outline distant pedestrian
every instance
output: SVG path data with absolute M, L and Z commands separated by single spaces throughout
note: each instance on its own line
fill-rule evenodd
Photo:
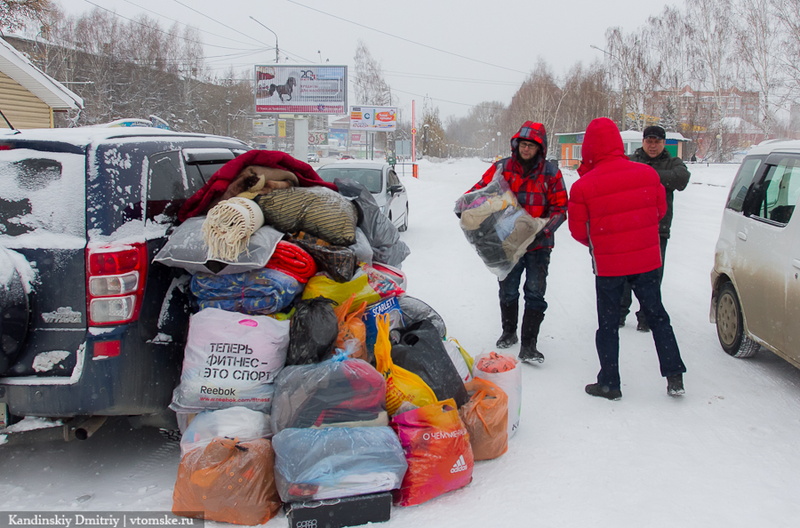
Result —
M 635 151 L 629 158 L 633 161 L 646 164 L 654 168 L 658 173 L 660 180 L 666 191 L 667 211 L 659 224 L 659 230 L 662 262 L 662 266 L 659 271 L 659 283 L 663 278 L 663 268 L 673 215 L 674 191 L 682 191 L 687 187 L 690 177 L 689 171 L 681 158 L 672 156 L 665 148 L 666 144 L 666 132 L 661 126 L 649 126 L 643 130 L 643 146 Z M 624 326 L 626 317 L 630 310 L 632 302 L 631 289 L 630 285 L 625 285 L 621 300 L 621 310 L 619 325 Z M 640 309 L 636 314 L 638 331 L 646 332 L 650 329 Z
M 598 327 L 595 338 L 600 367 L 596 382 L 585 387 L 586 393 L 616 401 L 622 397 L 619 369 L 619 301 L 625 284 L 630 284 L 639 302 L 645 319 L 652 331 L 660 365 L 661 375 L 667 378 L 667 393 L 672 396 L 682 395 L 684 391 L 682 374 L 686 371 L 668 315 L 662 303 L 660 285 L 661 252 L 659 222 L 667 212 L 666 192 L 655 169 L 625 158 L 622 138 L 614 122 L 607 118 L 596 118 L 587 126 L 582 149 L 582 162 L 578 170 L 580 177 L 571 187 L 568 209 L 568 225 L 573 238 L 590 248 L 595 275 Z
M 551 252 L 554 245 L 554 232 L 566 219 L 567 194 L 562 175 L 557 165 L 546 160 L 547 148 L 546 130 L 543 124 L 526 121 L 511 139 L 511 156 L 495 162 L 468 192 L 472 192 L 485 187 L 493 181 L 495 174 L 499 171 L 523 208 L 534 218 L 547 217 L 548 221 L 519 261 L 499 284 L 499 297 L 501 316 L 502 333 L 495 346 L 502 349 L 509 348 L 518 342 L 517 331 L 519 315 L 519 289 L 523 272 L 526 276 L 523 286 L 524 302 L 519 359 L 528 362 L 544 362 L 544 356 L 537 348 L 538 337 L 547 306 L 545 292 Z

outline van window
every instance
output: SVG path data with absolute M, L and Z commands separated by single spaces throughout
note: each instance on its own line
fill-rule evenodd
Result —
M 749 157 L 744 160 L 739 169 L 731 186 L 731 190 L 728 197 L 728 201 L 726 207 L 738 212 L 743 212 L 745 198 L 752 184 L 757 171 L 764 159 L 763 157 Z
M 800 159 L 789 156 L 784 156 L 779 158 L 770 158 L 766 166 L 763 178 L 751 188 L 750 193 L 745 202 L 744 211 L 747 215 L 761 218 L 784 225 L 789 222 L 800 194 Z

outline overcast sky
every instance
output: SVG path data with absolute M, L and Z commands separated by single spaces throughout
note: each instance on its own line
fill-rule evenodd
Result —
M 68 14 L 80 14 L 100 6 L 128 19 L 142 13 L 160 21 L 165 29 L 176 21 L 200 28 L 209 64 L 222 73 L 231 65 L 250 76 L 255 64 L 274 63 L 276 36 L 282 64 L 343 64 L 351 67 L 359 39 L 364 41 L 373 57 L 380 63 L 404 120 L 410 120 L 411 100 L 415 100 L 419 120 L 426 95 L 438 109 L 443 120 L 450 115 L 464 117 L 473 105 L 494 99 L 506 105 L 541 56 L 559 76 L 580 60 L 586 65 L 604 56 L 589 45 L 604 47 L 606 28 L 618 26 L 630 31 L 642 26 L 648 17 L 660 14 L 664 5 L 636 0 L 587 0 L 514 2 L 506 0 L 212 0 L 56 0 Z M 350 97 L 350 105 L 359 104 Z

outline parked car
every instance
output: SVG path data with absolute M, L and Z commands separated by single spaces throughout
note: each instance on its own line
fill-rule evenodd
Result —
M 767 141 L 753 148 L 743 160 L 733 181 L 723 215 L 711 277 L 712 293 L 710 316 L 711 322 L 716 323 L 718 337 L 724 351 L 735 357 L 750 357 L 763 346 L 800 368 L 800 247 L 800 213 L 794 216 L 800 195 L 800 141 Z
M 320 161 L 319 156 L 315 153 L 311 152 L 313 153 L 308 153 L 307 158 L 308 163 L 317 163 Z
M 408 227 L 408 213 L 409 209 L 407 193 L 394 169 L 387 162 L 373 161 L 341 160 L 332 162 L 317 169 L 317 173 L 324 181 L 333 182 L 338 178 L 349 178 L 362 184 L 373 196 L 383 212 L 400 231 L 406 231 Z
M 169 234 L 181 204 L 207 181 L 220 166 L 249 149 L 243 142 L 227 137 L 172 132 L 154 128 L 89 128 L 28 130 L 0 136 L 0 270 L 0 423 L 10 415 L 57 418 L 96 417 L 120 415 L 140 417 L 138 422 L 156 425 L 175 416 L 166 410 L 179 377 L 190 309 L 186 275 L 152 261 Z

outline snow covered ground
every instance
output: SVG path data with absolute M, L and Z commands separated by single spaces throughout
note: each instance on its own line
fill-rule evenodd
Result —
M 732 359 L 722 352 L 708 317 L 710 293 L 709 274 L 723 205 L 736 165 L 689 165 L 693 175 L 688 189 L 676 195 L 674 228 L 667 252 L 664 297 L 687 368 L 685 397 L 667 397 L 650 334 L 636 332 L 632 315 L 621 333 L 622 400 L 613 402 L 585 395 L 583 385 L 594 381 L 598 366 L 594 345 L 596 323 L 593 282 L 588 250 L 571 239 L 565 225 L 557 232 L 548 285 L 548 309 L 539 346 L 547 358 L 543 365 L 524 365 L 521 427 L 500 459 L 476 463 L 472 485 L 421 505 L 394 509 L 387 528 L 493 528 L 505 526 L 628 528 L 680 526 L 685 527 L 797 527 L 800 505 L 795 494 L 800 487 L 800 451 L 793 445 L 800 432 L 800 371 L 766 351 L 749 360 Z M 84 442 L 51 441 L 0 446 L 0 510 L 169 511 L 180 448 L 152 430 L 130 430 L 124 422 L 115 421 Z M 420 161 L 419 179 L 412 179 L 410 169 L 397 169 L 410 194 L 410 227 L 402 236 L 413 251 L 402 266 L 408 277 L 408 293 L 427 302 L 443 316 L 449 332 L 473 355 L 493 350 L 499 327 L 496 282 L 463 237 L 452 210 L 454 200 L 478 179 L 488 164 L 476 159 L 435 163 Z M 270 528 L 288 525 L 282 513 L 264 526 Z M 564 172 L 568 186 L 578 177 L 573 171 Z

